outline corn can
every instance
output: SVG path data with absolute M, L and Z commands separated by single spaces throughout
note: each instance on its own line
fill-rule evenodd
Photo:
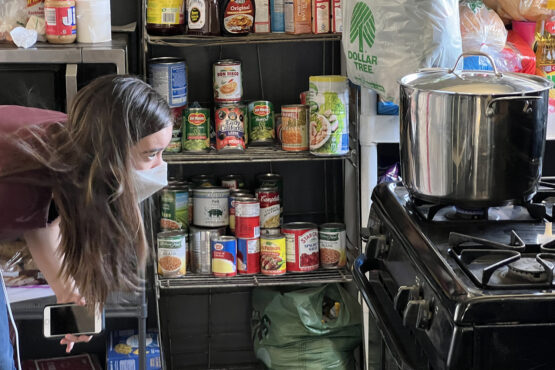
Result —
M 229 277 L 237 275 L 237 241 L 235 237 L 229 236 L 214 237 L 211 242 L 212 260 L 212 271 L 215 277 Z

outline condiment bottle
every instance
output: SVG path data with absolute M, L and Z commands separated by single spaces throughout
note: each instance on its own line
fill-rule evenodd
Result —
M 149 34 L 165 36 L 183 34 L 185 31 L 185 16 L 184 14 L 185 0 L 148 0 L 147 5 L 147 30 Z
M 223 0 L 220 14 L 221 22 L 221 30 L 224 35 L 237 36 L 245 36 L 252 32 L 254 27 L 254 23 L 255 5 L 253 0 Z
M 220 12 L 218 0 L 187 0 L 187 25 L 188 29 L 187 33 L 193 35 L 214 35 L 212 36 L 220 35 Z
M 77 32 L 75 12 L 75 0 L 46 0 L 44 6 L 46 29 L 46 37 L 48 42 L 58 44 L 67 44 L 75 42 Z

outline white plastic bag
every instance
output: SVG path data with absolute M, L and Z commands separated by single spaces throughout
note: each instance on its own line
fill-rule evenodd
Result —
M 459 0 L 344 0 L 343 16 L 344 22 L 343 42 L 348 77 L 353 83 L 377 91 L 384 99 L 398 103 L 399 89 L 397 82 L 401 77 L 417 71 L 421 68 L 440 67 L 451 68 L 462 51 L 459 17 Z

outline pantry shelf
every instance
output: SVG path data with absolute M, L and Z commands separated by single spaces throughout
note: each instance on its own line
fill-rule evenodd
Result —
M 217 288 L 249 287 L 266 286 L 283 286 L 306 285 L 312 285 L 328 283 L 346 283 L 352 281 L 352 276 L 348 271 L 343 269 L 333 270 L 322 270 L 324 269 L 306 273 L 289 273 L 279 276 L 255 275 L 239 275 L 232 277 L 224 278 L 220 278 L 209 275 L 205 275 L 188 273 L 185 277 L 175 278 L 159 278 L 158 283 L 160 289 L 194 289 Z
M 250 34 L 246 36 L 240 37 L 206 36 L 179 35 L 173 36 L 157 36 L 147 35 L 147 43 L 155 45 L 160 45 L 176 47 L 184 47 L 199 46 L 203 47 L 210 46 L 249 44 L 280 43 L 295 42 L 341 41 L 341 33 L 315 34 L 306 34 L 296 35 L 281 33 L 270 33 L 268 34 Z
M 300 161 L 329 160 L 349 158 L 350 154 L 342 156 L 317 156 L 313 155 L 308 152 L 294 152 L 284 151 L 277 147 L 248 147 L 244 153 L 219 153 L 214 150 L 200 153 L 194 152 L 172 153 L 164 153 L 164 160 L 171 164 L 197 164 L 220 163 L 234 163 L 257 162 L 277 162 Z

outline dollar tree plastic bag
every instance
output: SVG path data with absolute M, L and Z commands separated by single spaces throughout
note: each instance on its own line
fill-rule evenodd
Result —
M 452 68 L 462 51 L 459 18 L 459 0 L 344 0 L 343 14 L 344 28 L 342 41 L 344 50 L 348 77 L 355 84 L 375 90 L 387 101 L 399 102 L 399 88 L 396 82 L 402 77 L 423 68 L 437 67 Z
M 276 289 L 258 288 L 253 291 L 253 310 L 252 331 L 255 354 L 270 369 L 318 370 L 323 369 L 354 369 L 355 365 L 353 351 L 361 342 L 361 308 L 357 301 L 343 288 L 338 283 L 284 292 Z

